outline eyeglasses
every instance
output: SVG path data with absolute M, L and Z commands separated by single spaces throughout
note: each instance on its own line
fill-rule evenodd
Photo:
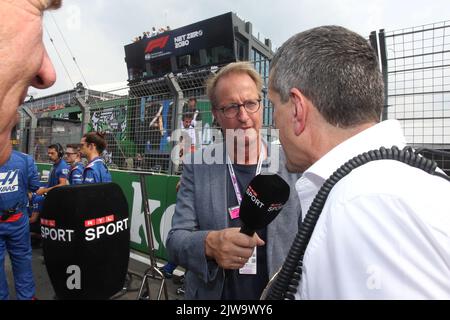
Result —
M 239 114 L 240 108 L 240 107 L 244 107 L 247 113 L 253 113 L 257 112 L 260 108 L 260 105 L 261 99 L 250 99 L 252 100 L 247 100 L 245 101 L 241 104 L 236 103 L 232 103 L 226 106 L 219 108 L 216 109 L 219 110 L 223 113 L 226 118 L 230 118 L 230 119 L 234 118 Z
M 78 154 L 76 152 L 65 152 L 66 155 Z

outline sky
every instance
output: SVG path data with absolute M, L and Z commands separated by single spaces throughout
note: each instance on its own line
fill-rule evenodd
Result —
M 150 31 L 154 25 L 157 29 L 168 25 L 173 29 L 228 12 L 235 12 L 241 19 L 251 22 L 255 31 L 271 39 L 274 49 L 296 33 L 318 26 L 331 24 L 344 26 L 366 37 L 373 31 L 384 29 L 388 31 L 420 26 L 450 20 L 450 0 L 442 0 L 292 0 L 224 0 L 220 1 L 194 0 L 163 0 L 159 1 L 139 0 L 63 0 L 63 6 L 58 10 L 45 13 L 44 20 L 44 41 L 57 73 L 57 81 L 53 87 L 43 90 L 31 88 L 28 93 L 36 98 L 71 89 L 80 81 L 92 89 L 103 88 L 116 89 L 125 87 L 127 77 L 127 71 L 124 59 L 124 46 L 132 42 L 135 36 L 142 35 L 142 31 Z M 73 56 L 78 65 L 74 63 Z

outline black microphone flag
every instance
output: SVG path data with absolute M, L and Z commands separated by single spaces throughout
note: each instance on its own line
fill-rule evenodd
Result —
M 278 174 L 261 174 L 254 177 L 248 186 L 244 194 L 240 207 L 239 216 L 243 225 L 240 231 L 241 232 L 253 237 L 254 232 L 268 225 L 278 215 L 289 198 L 290 192 L 290 187 Z
M 120 187 L 114 183 L 104 183 L 100 184 L 87 184 L 59 187 L 50 191 L 46 197 L 41 215 L 41 232 L 43 240 L 43 250 L 46 267 L 56 295 L 58 299 L 107 299 L 122 289 L 125 281 L 128 265 L 129 256 L 130 226 L 128 219 L 128 203 Z

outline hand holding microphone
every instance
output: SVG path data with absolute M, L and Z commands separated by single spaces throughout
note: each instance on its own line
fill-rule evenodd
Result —
M 255 231 L 266 227 L 269 223 L 275 219 L 289 198 L 290 190 L 289 186 L 279 175 L 273 174 L 256 175 L 250 183 L 245 192 L 239 210 L 239 214 L 242 224 L 242 228 L 229 228 L 218 231 L 211 231 L 206 238 L 206 255 L 215 259 L 219 266 L 225 269 L 239 269 L 245 264 L 252 253 L 255 246 L 259 246 L 264 245 L 264 241 L 259 238 Z
M 255 246 L 261 246 L 265 244 L 264 241 L 259 238 L 256 233 L 253 237 L 249 237 L 241 233 L 239 228 L 226 228 L 226 229 L 208 232 L 209 233 L 206 239 L 206 255 L 214 259 L 219 266 L 225 269 L 238 269 L 244 266 L 250 256 L 251 256 Z

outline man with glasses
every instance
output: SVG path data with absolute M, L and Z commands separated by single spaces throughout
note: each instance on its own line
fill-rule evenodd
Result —
M 84 166 L 81 160 L 80 153 L 80 146 L 77 144 L 69 144 L 66 146 L 65 159 L 66 157 L 66 162 L 70 165 L 70 169 L 68 177 L 69 185 L 82 184 L 83 180 L 83 176 Z
M 212 112 L 220 125 L 225 142 L 212 145 L 196 152 L 194 156 L 186 155 L 175 211 L 166 244 L 169 254 L 170 260 L 186 269 L 185 284 L 185 299 L 223 299 L 227 300 L 258 299 L 269 279 L 280 266 L 287 254 L 287 249 L 298 229 L 300 213 L 298 196 L 293 192 L 282 213 L 270 224 L 251 237 L 239 232 L 241 225 L 238 210 L 243 193 L 254 176 L 260 173 L 269 171 L 268 162 L 275 162 L 279 164 L 273 172 L 280 174 L 287 182 L 293 184 L 299 176 L 288 174 L 283 163 L 283 156 L 278 147 L 264 142 L 261 136 L 262 120 L 263 113 L 261 103 L 262 79 L 249 63 L 237 62 L 225 66 L 207 82 L 207 91 L 212 107 Z M 240 270 L 250 258 L 251 272 Z M 192 163 L 191 158 L 196 159 L 202 158 L 201 163 Z M 217 161 L 213 162 L 206 158 L 208 154 Z

